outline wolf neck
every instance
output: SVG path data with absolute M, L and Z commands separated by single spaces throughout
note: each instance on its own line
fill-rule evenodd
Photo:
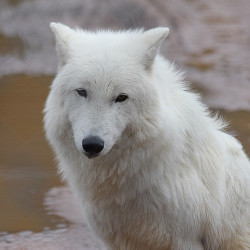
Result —
M 134 142 L 127 140 L 121 148 L 117 148 L 113 149 L 114 153 L 111 153 L 104 157 L 100 157 L 93 160 L 88 161 L 87 166 L 83 166 L 83 178 L 82 183 L 84 186 L 84 190 L 89 190 L 85 194 L 87 199 L 94 201 L 99 200 L 102 196 L 102 203 L 105 202 L 109 203 L 114 201 L 121 204 L 126 201 L 133 199 L 138 192 L 145 192 L 144 182 L 146 177 L 151 179 L 147 182 L 147 186 L 151 180 L 153 186 L 157 181 L 160 170 L 162 172 L 162 168 L 158 166 L 154 166 L 152 163 L 159 157 L 160 153 L 164 148 L 160 145 L 152 151 L 151 146 L 151 142 L 144 141 L 144 145 L 133 145 Z M 131 192 L 125 192 L 129 186 Z

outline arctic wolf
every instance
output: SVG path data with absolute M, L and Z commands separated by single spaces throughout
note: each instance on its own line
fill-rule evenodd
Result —
M 74 30 L 60 23 L 51 23 L 51 27 L 56 39 L 56 47 L 59 59 L 59 68 L 46 103 L 44 120 L 47 137 L 55 152 L 59 163 L 59 170 L 81 200 L 88 221 L 93 230 L 105 243 L 108 249 L 119 250 L 202 250 L 217 250 L 250 249 L 250 163 L 239 142 L 234 138 L 223 131 L 223 123 L 217 119 L 212 118 L 197 94 L 191 92 L 181 73 L 177 72 L 172 64 L 159 55 L 159 48 L 168 34 L 168 28 L 157 28 L 145 31 L 141 30 L 127 31 L 102 31 L 92 32 L 78 29 Z

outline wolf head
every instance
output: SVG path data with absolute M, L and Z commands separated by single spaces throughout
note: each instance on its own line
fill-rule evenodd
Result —
M 158 101 L 158 88 L 151 83 L 154 76 L 154 62 L 161 44 L 169 33 L 168 28 L 157 28 L 146 31 L 139 30 L 118 32 L 106 31 L 90 32 L 78 29 L 74 30 L 64 25 L 57 23 L 51 23 L 51 29 L 55 36 L 59 64 L 58 73 L 52 85 L 51 90 L 45 109 L 45 126 L 48 137 L 53 146 L 54 137 L 63 137 L 64 133 L 71 131 L 75 148 L 90 158 L 108 153 L 115 144 L 121 143 L 124 136 L 131 136 L 135 135 L 142 140 L 146 137 L 145 133 L 152 133 L 156 116 Z M 130 132 L 124 135 L 124 131 Z

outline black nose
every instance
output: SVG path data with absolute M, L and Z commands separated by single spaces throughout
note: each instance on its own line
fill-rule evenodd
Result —
M 91 155 L 99 153 L 103 150 L 104 146 L 104 141 L 100 139 L 101 138 L 94 136 L 90 136 L 92 137 L 88 137 L 82 140 L 82 146 L 85 151 L 86 152 Z

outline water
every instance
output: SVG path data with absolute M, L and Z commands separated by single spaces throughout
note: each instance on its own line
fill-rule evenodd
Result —
M 0 198 L 1 202 L 0 211 L 0 231 L 15 232 L 24 230 L 41 231 L 45 229 L 56 228 L 57 223 L 65 223 L 64 219 L 53 216 L 48 216 L 43 205 L 44 194 L 50 188 L 56 185 L 60 185 L 60 181 L 57 175 L 52 153 L 45 140 L 42 124 L 42 111 L 52 77 L 42 76 L 38 77 L 23 75 L 13 75 L 1 77 L 0 94 L 0 174 Z
M 250 156 L 250 63 L 249 42 L 250 4 L 248 0 L 238 0 L 236 5 L 235 0 L 221 1 L 189 0 L 170 0 L 168 6 L 162 0 L 156 0 L 154 4 L 137 2 L 111 0 L 104 4 L 99 1 L 63 0 L 59 1 L 41 0 L 2 0 L 0 4 L 0 202 L 0 235 L 6 235 L 15 242 L 10 233 L 23 232 L 20 237 L 29 237 L 30 231 L 39 232 L 53 230 L 59 228 L 69 228 L 71 223 L 63 216 L 55 215 L 44 202 L 46 194 L 51 188 L 61 185 L 60 180 L 56 173 L 56 165 L 53 159 L 53 155 L 44 137 L 42 122 L 42 111 L 49 87 L 56 69 L 56 60 L 52 37 L 48 25 L 50 21 L 61 21 L 73 26 L 78 25 L 88 28 L 103 27 L 124 28 L 141 26 L 150 27 L 161 25 L 170 26 L 171 32 L 162 51 L 172 60 L 187 69 L 187 78 L 195 84 L 195 88 L 201 90 L 206 103 L 215 110 L 219 110 L 226 120 L 230 121 L 229 132 L 235 135 L 242 143 L 246 151 Z

